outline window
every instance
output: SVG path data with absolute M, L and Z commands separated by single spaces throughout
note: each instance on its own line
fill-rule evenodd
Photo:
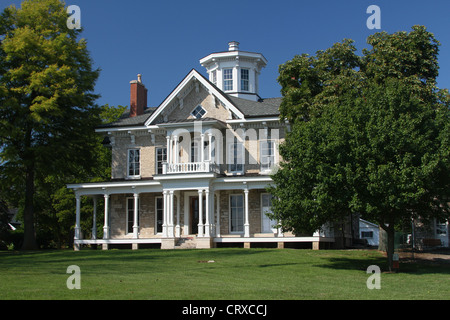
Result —
M 224 91 L 229 91 L 233 90 L 233 69 L 223 69 L 223 85 Z
M 196 119 L 200 119 L 201 118 L 206 114 L 206 109 L 205 111 L 201 105 L 198 105 L 191 113 L 191 115 L 195 117 Z
M 242 142 L 236 142 L 234 143 L 229 145 L 229 152 L 228 157 L 229 171 L 232 173 L 242 173 L 244 170 L 244 146 Z
M 247 69 L 241 69 L 241 90 L 244 91 L 249 91 L 249 70 Z
M 167 148 L 163 148 L 159 147 L 161 148 L 156 148 L 156 170 L 157 174 L 162 174 L 163 172 L 163 163 L 167 161 Z
M 373 238 L 373 231 L 361 231 L 361 238 L 365 239 L 366 238 Z
M 198 159 L 200 158 L 199 155 L 199 147 L 198 149 L 199 142 L 197 141 L 192 141 L 191 144 L 191 152 L 190 159 L 191 157 L 191 162 L 199 162 Z
M 243 232 L 244 230 L 244 202 L 243 195 L 230 195 L 230 232 Z
M 261 232 L 264 233 L 277 233 L 277 229 L 273 227 L 276 226 L 276 221 L 271 219 L 267 216 L 267 213 L 272 213 L 272 200 L 273 196 L 272 195 L 267 193 L 263 193 L 261 196 L 261 200 L 262 222 L 262 228 Z
M 128 176 L 131 177 L 138 177 L 140 174 L 140 150 L 138 149 L 129 149 L 128 152 Z
M 216 70 L 215 70 L 211 72 L 211 82 L 215 85 L 217 85 L 217 75 Z
M 127 232 L 129 233 L 133 233 L 134 217 L 134 198 L 127 198 Z M 138 221 L 137 225 L 139 225 L 139 199 L 138 202 Z
M 270 169 L 274 166 L 275 162 L 275 141 L 271 140 L 267 140 L 265 141 L 261 141 L 260 148 L 260 157 L 261 171 L 270 171 Z
M 163 226 L 163 197 L 156 197 L 155 200 L 155 210 L 156 214 L 155 215 L 156 221 L 155 226 L 156 224 L 155 230 L 156 228 L 156 233 L 162 233 L 163 231 L 162 224 Z

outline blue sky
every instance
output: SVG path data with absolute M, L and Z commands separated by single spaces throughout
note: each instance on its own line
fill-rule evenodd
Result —
M 218 1 L 214 0 L 167 0 L 163 1 L 143 0 L 115 1 L 109 0 L 67 0 L 66 5 L 78 5 L 81 10 L 82 37 L 87 39 L 89 50 L 96 66 L 102 70 L 95 92 L 101 94 L 98 104 L 129 105 L 129 81 L 136 79 L 138 73 L 142 73 L 143 81 L 149 91 L 148 106 L 158 106 L 193 67 L 206 76 L 205 70 L 198 61 L 212 52 L 228 50 L 228 41 L 240 41 L 240 50 L 260 52 L 270 61 L 260 75 L 260 96 L 265 97 L 280 97 L 280 87 L 277 82 L 278 66 L 299 54 L 306 53 L 313 54 L 318 50 L 324 50 L 345 38 L 353 39 L 358 50 L 367 47 L 366 38 L 377 31 L 392 33 L 398 31 L 410 31 L 414 24 L 425 25 L 441 43 L 439 59 L 440 66 L 439 87 L 450 88 L 450 0 L 399 0 L 391 1 L 369 0 L 320 0 L 316 1 L 288 0 L 269 1 L 239 0 Z M 365 12 L 370 5 L 378 5 L 381 10 L 381 30 L 369 30 L 365 24 L 370 15 Z M 1 0 L 0 9 L 12 4 L 19 5 L 21 1 Z

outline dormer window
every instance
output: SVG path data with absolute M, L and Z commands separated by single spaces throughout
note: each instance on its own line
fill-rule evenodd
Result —
M 200 105 L 198 105 L 191 113 L 191 115 L 197 119 L 200 119 L 206 114 L 206 110 Z
M 226 68 L 228 69 L 223 69 L 223 85 L 224 91 L 232 91 L 233 89 L 233 69 L 231 68 Z

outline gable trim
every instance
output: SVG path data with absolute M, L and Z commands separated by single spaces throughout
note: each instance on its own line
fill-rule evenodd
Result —
M 220 100 L 227 109 L 230 110 L 237 116 L 241 119 L 245 119 L 244 114 L 228 99 L 214 86 L 204 77 L 200 73 L 193 68 L 188 74 L 160 105 L 153 113 L 145 123 L 145 126 L 150 126 L 171 102 L 176 99 L 178 95 L 184 88 L 192 79 L 196 79 L 198 81 L 207 89 L 209 93 L 213 95 Z

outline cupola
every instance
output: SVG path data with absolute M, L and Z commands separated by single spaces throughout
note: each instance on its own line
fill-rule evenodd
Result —
M 228 42 L 228 51 L 219 52 L 213 53 L 200 60 L 200 64 L 206 68 L 210 81 L 220 89 L 229 95 L 254 101 L 258 101 L 260 98 L 258 90 L 259 83 L 258 78 L 261 71 L 267 64 L 266 58 L 260 53 L 241 51 L 239 48 L 240 43 L 236 41 Z

